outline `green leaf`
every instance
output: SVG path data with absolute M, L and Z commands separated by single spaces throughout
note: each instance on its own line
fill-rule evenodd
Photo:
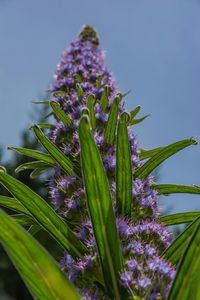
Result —
M 30 212 L 19 202 L 15 199 L 10 197 L 0 195 L 0 206 L 2 206 L 9 209 L 13 210 L 20 213 L 25 213 L 26 215 L 30 215 Z
M 16 215 L 11 215 L 12 219 L 13 219 L 19 224 L 23 226 L 31 226 L 38 223 L 36 223 L 36 222 L 31 216 L 22 214 L 14 214 Z
M 63 91 L 55 91 L 53 94 L 54 97 L 68 97 L 68 93 L 67 93 Z
M 56 126 L 54 124 L 44 123 L 39 123 L 37 124 L 40 128 L 47 129 L 55 129 Z
M 83 115 L 81 119 L 79 127 L 79 132 L 81 151 L 81 159 L 83 176 L 89 210 L 99 254 L 104 277 L 105 283 L 109 292 L 113 292 L 115 299 L 121 299 L 119 289 L 119 280 L 118 282 L 119 273 L 122 268 L 122 255 L 120 247 L 118 235 L 116 227 L 115 218 L 112 206 L 112 202 L 107 178 L 104 169 L 100 154 L 96 145 L 90 129 L 89 119 L 87 115 Z
M 130 121 L 132 121 L 132 120 L 138 113 L 141 109 L 141 106 L 138 106 L 130 112 Z
M 16 267 L 30 291 L 34 299 L 42 299 L 53 300 L 57 299 L 64 300 L 70 299 L 71 300 L 78 300 L 80 298 L 75 290 L 64 274 L 53 259 L 36 240 L 18 225 L 10 217 L 0 210 L 0 239 L 5 249 L 13 263 Z
M 174 264 L 174 265 L 178 263 L 186 247 L 187 246 L 192 234 L 194 231 L 198 223 L 199 225 L 200 223 L 200 217 L 199 217 L 193 221 L 175 240 L 172 243 L 165 251 L 163 254 L 163 258 Z
M 187 223 L 194 221 L 196 218 L 200 216 L 200 212 L 187 212 L 183 213 L 178 213 L 170 215 L 167 215 L 160 218 L 160 221 L 164 223 L 168 226 L 170 225 L 174 225 L 178 224 Z
M 36 169 L 38 168 L 42 170 L 45 169 L 52 167 L 52 165 L 47 163 L 43 161 L 34 161 L 32 162 L 25 163 L 23 164 L 18 166 L 15 170 L 16 173 L 18 173 L 25 170 L 32 169 Z
M 160 194 L 167 195 L 174 193 L 185 193 L 196 194 L 200 194 L 200 187 L 194 186 L 177 185 L 173 184 L 161 184 L 157 185 L 151 185 L 151 188 L 155 190 Z
M 33 226 L 32 224 L 28 230 L 29 233 L 33 236 L 37 234 L 41 229 L 41 226 L 37 224 L 33 224 Z
M 82 83 L 83 82 L 83 78 L 79 75 L 81 74 L 75 74 L 75 78 L 78 83 Z
M 108 103 L 109 90 L 109 86 L 105 86 L 105 88 L 100 99 L 100 105 L 103 111 L 107 111 L 106 110 L 108 107 L 109 101 Z
M 41 168 L 43 169 L 37 168 L 39 169 L 35 169 L 31 172 L 30 177 L 32 179 L 34 179 L 40 176 L 45 170 L 46 169 Z
M 157 148 L 149 150 L 141 149 L 140 148 L 139 156 L 140 160 L 143 160 L 153 156 L 162 150 L 164 147 L 159 147 Z
M 75 164 L 55 145 L 46 137 L 37 125 L 34 125 L 32 128 L 34 132 L 38 139 L 47 151 L 48 151 L 52 158 L 54 160 L 58 163 L 65 173 L 69 174 L 70 175 L 75 175 L 79 174 L 79 171 Z
M 146 162 L 135 172 L 135 178 L 139 178 L 144 179 L 157 167 L 164 161 L 168 158 L 173 155 L 177 152 L 187 147 L 192 145 L 196 145 L 198 143 L 194 140 L 192 139 L 186 139 L 169 145 L 165 147 Z
M 146 118 L 150 116 L 149 114 L 147 115 L 146 115 L 143 117 L 137 119 L 133 119 L 130 121 L 130 125 L 135 125 L 140 123 L 146 119 Z
M 105 130 L 105 139 L 106 143 L 113 145 L 115 140 L 115 134 L 117 125 L 118 115 L 119 106 L 120 98 L 118 97 L 116 97 L 113 102 L 111 108 L 109 115 L 109 116 Z
M 38 151 L 30 149 L 22 148 L 12 147 L 8 147 L 8 149 L 18 153 L 24 155 L 41 160 L 51 165 L 53 165 L 55 164 L 55 160 L 49 155 L 45 153 Z
M 80 85 L 81 84 L 76 84 L 77 92 L 78 98 L 82 98 L 84 94 L 84 92 Z
M 94 129 L 95 131 L 96 125 L 96 121 L 94 109 L 95 98 L 93 94 L 91 94 L 88 96 L 87 103 L 87 107 L 89 111 L 89 113 L 92 129 Z
M 124 112 L 121 116 L 118 124 L 117 135 L 117 140 L 116 163 L 116 197 L 117 209 L 120 215 L 124 215 L 131 216 L 131 208 L 133 200 L 132 199 L 132 167 L 130 147 L 127 128 L 128 123 L 130 119 L 130 115 Z
M 36 104 L 42 104 L 49 105 L 50 103 L 50 101 L 48 100 L 44 100 L 46 101 L 34 101 L 31 103 Z
M 28 187 L 19 181 L 10 176 L 4 172 L 0 170 L 0 181 L 9 192 L 28 210 L 37 222 L 43 226 L 68 252 L 75 258 L 79 257 L 87 251 L 83 245 L 66 224 L 47 203 L 47 202 L 34 192 Z
M 187 247 L 184 252 L 179 264 L 178 267 L 175 278 L 168 297 L 168 300 L 190 300 L 188 299 L 199 300 L 200 298 L 200 287 L 199 283 L 200 261 L 200 224 L 198 223 L 190 240 Z
M 58 103 L 59 102 L 51 101 L 50 104 L 57 118 L 66 126 L 71 126 L 72 122 L 71 120 L 60 106 Z

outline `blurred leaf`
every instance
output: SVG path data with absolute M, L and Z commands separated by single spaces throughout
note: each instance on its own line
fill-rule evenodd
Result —
M 119 106 L 120 98 L 118 97 L 116 97 L 113 101 L 109 115 L 108 120 L 106 126 L 104 136 L 105 134 L 105 139 L 106 143 L 113 145 L 115 140 L 115 134 L 117 125 L 118 115 Z
M 180 300 L 200 300 L 200 287 L 199 283 L 200 263 L 200 224 L 198 223 L 191 238 L 187 247 L 184 252 L 178 267 L 175 278 L 168 297 L 168 300 L 175 300 L 173 299 Z
M 55 129 L 56 126 L 54 124 L 44 123 L 39 123 L 37 124 L 40 128 L 47 129 Z
M 114 294 L 115 299 L 121 299 L 120 295 L 118 278 L 120 270 L 122 269 L 122 256 L 119 241 L 112 204 L 108 181 L 105 173 L 101 157 L 90 130 L 90 126 L 88 116 L 86 115 L 81 118 L 79 129 L 79 133 L 81 149 L 81 155 L 82 169 L 88 205 L 93 227 L 96 241 L 100 257 L 105 283 L 109 292 Z
M 34 125 L 32 128 L 34 132 L 38 139 L 44 147 L 49 153 L 51 155 L 52 159 L 56 161 L 66 174 L 72 175 L 76 175 L 79 173 L 79 169 L 76 166 L 63 152 L 46 137 L 37 125 Z
M 0 210 L 0 239 L 6 251 L 28 287 L 34 299 L 45 299 L 52 300 L 59 299 L 66 300 L 68 299 L 73 300 L 80 299 L 80 298 L 75 290 L 67 279 L 65 274 L 61 270 L 53 259 L 43 248 L 43 247 L 18 225 L 8 216 L 4 212 Z
M 0 195 L 0 206 L 2 206 L 15 211 L 21 213 L 25 213 L 27 215 L 31 215 L 29 211 L 19 202 L 15 199 L 10 197 Z
M 94 130 L 96 127 L 96 121 L 94 109 L 95 98 L 93 94 L 90 94 L 88 97 L 87 101 L 87 105 L 89 112 L 90 119 L 92 128 Z
M 71 255 L 75 258 L 79 257 L 86 252 L 85 246 L 83 245 L 66 224 L 56 213 L 40 196 L 35 193 L 29 188 L 19 181 L 10 176 L 4 172 L 0 171 L 0 181 L 4 186 L 31 214 L 38 222 L 40 224 L 61 244 Z
M 197 225 L 200 224 L 200 217 L 199 217 L 193 221 L 175 240 L 172 243 L 165 251 L 163 254 L 163 258 L 174 264 L 174 265 L 178 263 L 191 237 Z
M 126 215 L 131 216 L 131 208 L 133 200 L 132 199 L 132 167 L 130 147 L 127 128 L 128 123 L 130 119 L 130 115 L 125 112 L 121 116 L 118 124 L 117 135 L 117 140 L 116 163 L 116 198 L 117 210 L 120 215 Z
M 81 84 L 76 84 L 77 92 L 78 98 L 82 98 L 84 94 L 84 92 L 80 85 Z
M 193 221 L 198 217 L 200 216 L 200 212 L 186 212 L 184 213 L 178 213 L 170 215 L 167 215 L 160 218 L 160 221 L 166 225 L 168 226 L 171 225 L 186 223 L 192 222 Z
M 16 173 L 18 173 L 25 170 L 31 169 L 35 169 L 39 168 L 43 170 L 44 169 L 46 169 L 52 167 L 52 165 L 43 161 L 34 161 L 32 162 L 25 163 L 23 164 L 18 166 L 15 170 Z
M 160 151 L 153 156 L 138 169 L 135 173 L 135 178 L 145 179 L 150 173 L 164 161 L 168 158 L 176 153 L 181 150 L 187 147 L 192 145 L 196 145 L 198 143 L 193 139 L 186 139 L 169 145 L 165 147 Z
M 138 106 L 130 112 L 130 121 L 132 121 L 132 120 L 138 113 L 141 109 L 141 106 Z
M 63 91 L 60 90 L 58 91 L 53 92 L 53 96 L 56 97 L 68 97 L 68 93 L 67 93 Z
M 31 216 L 22 214 L 13 214 L 15 215 L 11 215 L 12 219 L 19 224 L 23 226 L 30 226 L 38 223 L 36 223 L 36 222 Z
M 157 185 L 151 185 L 151 188 L 155 190 L 160 194 L 167 195 L 174 193 L 187 193 L 196 194 L 200 194 L 200 187 L 192 186 L 179 185 L 171 184 L 161 184 Z
M 49 105 L 50 103 L 50 101 L 48 100 L 44 101 L 34 101 L 31 103 L 36 104 L 42 104 Z
M 38 233 L 41 229 L 41 226 L 37 224 L 33 224 L 33 226 L 32 224 L 28 230 L 29 234 L 31 234 L 33 236 Z
M 51 101 L 50 104 L 57 118 L 66 126 L 70 126 L 72 123 L 71 119 L 69 118 L 65 112 L 60 106 L 57 102 L 53 101 Z
M 45 153 L 35 150 L 23 148 L 12 147 L 8 147 L 8 149 L 27 156 L 41 160 L 49 164 L 53 165 L 55 164 L 55 160 L 49 155 Z
M 107 86 L 105 86 L 104 90 L 100 99 L 100 105 L 103 111 L 107 111 L 106 110 L 108 107 L 109 102 L 108 101 L 109 91 L 109 87 Z

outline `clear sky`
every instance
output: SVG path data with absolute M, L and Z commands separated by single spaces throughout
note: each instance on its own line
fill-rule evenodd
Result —
M 90 0 L 79 1 L 57 0 L 0 0 L 0 143 L 6 152 L 6 146 L 20 146 L 20 132 L 33 122 L 30 117 L 33 107 L 31 101 L 43 95 L 52 79 L 52 75 L 60 58 L 60 54 L 79 31 L 81 26 L 86 23 L 94 25 L 100 34 L 102 47 L 107 51 L 107 64 L 114 74 L 118 85 L 123 92 L 131 90 L 131 94 L 127 98 L 127 109 L 131 109 L 140 103 L 144 114 L 151 113 L 151 117 L 142 124 L 135 127 L 141 146 L 145 148 L 151 148 L 171 143 L 184 138 L 200 136 L 200 125 L 199 121 L 200 107 L 200 5 L 200 0 L 136 0 L 104 0 L 100 1 Z M 200 185 L 200 146 L 194 146 L 183 151 L 167 161 L 160 170 L 160 182 L 186 184 L 195 184 Z M 166 208 L 173 205 L 173 211 L 182 211 L 200 208 L 200 196 L 186 195 L 176 195 L 162 198 L 161 204 Z

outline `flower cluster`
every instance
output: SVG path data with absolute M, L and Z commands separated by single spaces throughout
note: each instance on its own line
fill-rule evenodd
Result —
M 80 161 L 80 147 L 77 129 L 82 112 L 87 106 L 88 97 L 93 94 L 94 100 L 94 112 L 96 120 L 96 128 L 93 132 L 94 138 L 99 149 L 108 178 L 113 199 L 113 207 L 115 203 L 115 189 L 116 147 L 107 144 L 104 139 L 104 132 L 113 100 L 120 94 L 111 74 L 105 66 L 105 56 L 99 45 L 99 40 L 94 29 L 86 25 L 78 37 L 64 52 L 62 62 L 58 64 L 51 89 L 55 102 L 56 100 L 71 120 L 71 126 L 65 126 L 61 121 L 57 120 L 54 128 L 50 134 L 51 140 L 67 155 L 75 161 Z M 124 255 L 125 267 L 120 276 L 121 285 L 125 287 L 129 294 L 126 298 L 143 297 L 150 299 L 165 299 L 169 290 L 175 272 L 174 268 L 159 256 L 170 244 L 171 236 L 164 226 L 159 221 L 159 212 L 156 192 L 150 188 L 152 178 L 148 177 L 144 180 L 136 179 L 133 184 L 132 196 L 134 203 L 133 212 L 134 216 L 133 220 L 118 215 L 117 222 L 117 227 Z M 65 176 L 57 166 L 55 174 L 50 183 L 50 194 L 54 208 L 75 225 L 73 229 L 76 234 L 90 250 L 90 255 L 85 256 L 77 262 L 66 252 L 60 264 L 71 280 L 75 283 L 82 295 L 83 299 L 108 299 L 103 288 L 103 284 L 99 283 L 101 276 L 96 245 L 86 203 L 86 198 L 82 180 L 73 176 Z M 138 142 L 130 126 L 128 132 L 131 152 L 133 173 L 141 164 L 139 159 Z M 108 99 L 108 104 L 106 108 L 102 108 L 101 101 L 105 94 Z M 119 115 L 124 111 L 124 103 L 121 99 Z

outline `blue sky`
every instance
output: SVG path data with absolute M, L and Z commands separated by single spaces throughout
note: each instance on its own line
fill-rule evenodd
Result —
M 139 0 L 108 0 L 97 1 L 93 0 L 76 1 L 60 0 L 4 0 L 0 1 L 0 142 L 6 153 L 6 147 L 10 145 L 20 146 L 20 132 L 34 122 L 30 117 L 33 107 L 31 101 L 41 97 L 47 89 L 57 64 L 60 58 L 60 54 L 79 31 L 81 26 L 86 23 L 94 25 L 100 34 L 102 47 L 107 51 L 107 64 L 114 74 L 118 85 L 123 92 L 131 89 L 131 93 L 127 98 L 127 109 L 131 109 L 140 103 L 144 114 L 151 113 L 151 117 L 142 124 L 134 127 L 142 148 L 150 148 L 171 143 L 184 138 L 195 136 L 200 137 L 200 125 L 199 121 L 200 105 L 200 37 L 199 33 L 200 23 L 200 1 L 187 0 Z M 186 149 L 167 161 L 160 170 L 160 181 L 165 183 L 194 184 L 200 185 L 200 146 Z M 200 196 L 184 195 L 176 195 L 161 199 L 161 203 L 165 208 L 173 205 L 173 211 L 182 211 L 200 208 Z

